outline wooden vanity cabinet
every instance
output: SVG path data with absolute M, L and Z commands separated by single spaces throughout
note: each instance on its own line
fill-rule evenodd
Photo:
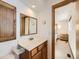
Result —
M 47 59 L 47 54 L 46 50 L 47 52 L 47 47 L 46 47 L 42 50 L 43 54 L 43 59 Z
M 26 50 L 25 52 L 19 55 L 19 59 L 47 59 L 47 41 L 42 44 L 33 49 L 34 50 L 28 51 Z
M 19 59 L 26 59 L 27 58 L 26 51 L 25 52 L 19 55 Z
M 34 56 L 33 55 L 32 59 L 42 59 L 42 52 L 41 51 L 39 52 Z

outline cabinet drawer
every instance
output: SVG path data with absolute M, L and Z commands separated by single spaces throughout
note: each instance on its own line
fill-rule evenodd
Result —
M 42 44 L 38 47 L 38 50 L 40 50 L 44 48 L 44 43 Z
M 35 56 L 34 55 L 32 59 L 42 59 L 42 52 L 38 52 Z
M 36 48 L 31 51 L 31 55 L 34 56 L 37 52 L 37 48 Z

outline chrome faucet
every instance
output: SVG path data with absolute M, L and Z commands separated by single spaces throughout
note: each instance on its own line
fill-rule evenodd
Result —
M 29 38 L 29 40 L 33 40 L 35 38 Z

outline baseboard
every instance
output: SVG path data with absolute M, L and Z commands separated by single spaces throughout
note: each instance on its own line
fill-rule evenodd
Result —
M 73 54 L 69 41 L 68 44 L 69 46 L 73 59 L 75 59 Z

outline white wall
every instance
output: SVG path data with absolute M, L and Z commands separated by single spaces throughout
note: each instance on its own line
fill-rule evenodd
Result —
M 48 59 L 51 59 L 52 55 L 52 47 L 51 49 L 52 45 L 52 34 L 51 36 L 52 32 L 52 15 L 51 17 L 52 13 L 51 15 L 52 11 L 50 5 L 48 8 L 43 11 L 40 11 L 42 12 L 38 14 L 38 25 L 39 29 L 38 27 L 38 33 L 40 36 L 41 37 L 46 37 L 44 38 L 48 39 Z M 45 25 L 45 23 L 46 23 L 46 24 Z
M 54 21 L 57 23 L 54 23 L 58 25 L 54 28 L 56 28 L 55 33 L 55 42 L 57 38 L 60 37 L 61 34 L 67 34 L 68 32 L 68 22 L 64 21 Z M 59 16 L 61 15 L 57 15 L 55 16 Z M 57 18 L 56 20 L 58 20 Z
M 58 27 L 57 29 L 57 33 L 58 35 L 63 34 L 67 34 L 68 32 L 68 22 L 63 21 L 61 22 L 56 23 L 58 24 L 57 28 Z
M 76 23 L 75 23 L 77 18 L 76 17 L 77 13 L 76 12 L 76 4 L 74 3 L 70 4 L 72 5 L 71 8 L 72 8 L 71 11 L 72 18 L 70 22 L 69 23 L 69 29 L 68 27 L 69 33 L 69 41 L 73 54 L 75 59 L 76 59 Z
M 29 8 L 18 0 L 2 0 L 16 7 L 16 39 L 19 39 L 20 37 L 20 13 L 21 13 L 25 14 L 29 16 L 33 16 L 36 17 L 35 12 L 34 12 Z M 4 56 L 10 52 L 12 48 L 12 47 L 17 45 L 17 41 L 15 40 L 11 40 L 13 41 L 0 42 L 0 57 Z M 24 38 L 26 37 L 27 38 L 31 36 L 26 36 Z M 33 35 L 34 38 L 36 35 Z
M 53 4 L 53 5 L 63 1 L 65 0 L 52 0 Z
M 75 3 L 71 3 L 67 5 L 56 9 L 56 17 L 55 17 L 57 20 L 61 21 L 61 20 L 68 20 L 68 18 L 67 18 L 68 16 L 72 16 L 72 18 L 71 21 L 68 23 L 68 34 L 69 34 L 69 41 L 72 51 L 73 52 L 75 59 L 76 59 L 76 31 L 75 32 L 76 8 L 75 7 L 77 7 L 75 6 Z M 57 17 L 57 18 L 56 17 Z

